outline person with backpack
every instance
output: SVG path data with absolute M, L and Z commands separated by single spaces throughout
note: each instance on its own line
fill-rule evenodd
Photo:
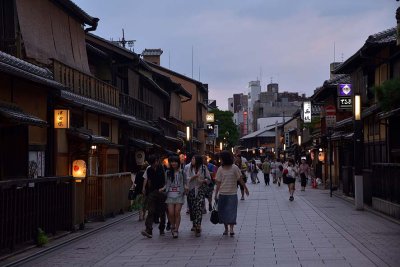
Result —
M 283 171 L 283 179 L 284 183 L 288 185 L 289 193 L 290 195 L 289 200 L 292 201 L 294 200 L 295 183 L 296 179 L 295 177 L 297 176 L 296 171 L 294 165 L 294 161 L 295 160 L 291 159 L 288 161 L 288 165 L 286 169 L 283 169 L 282 165 L 278 167 L 281 168 Z

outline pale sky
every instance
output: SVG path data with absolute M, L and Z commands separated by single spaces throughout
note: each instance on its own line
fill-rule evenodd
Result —
M 227 109 L 227 99 L 235 93 L 248 93 L 248 81 L 261 80 L 262 91 L 266 91 L 266 85 L 271 81 L 279 83 L 279 90 L 303 93 L 309 96 L 329 78 L 329 64 L 335 60 L 342 61 L 353 55 L 365 42 L 368 36 L 387 29 L 396 26 L 395 12 L 400 3 L 393 0 L 166 0 L 72 0 L 89 14 L 100 19 L 98 29 L 93 33 L 107 39 L 117 40 L 122 37 L 122 28 L 126 39 L 135 41 L 134 51 L 139 54 L 146 48 L 161 48 L 164 52 L 161 58 L 161 65 L 192 78 L 192 46 L 193 48 L 193 78 L 209 85 L 209 99 L 215 99 L 220 109 Z

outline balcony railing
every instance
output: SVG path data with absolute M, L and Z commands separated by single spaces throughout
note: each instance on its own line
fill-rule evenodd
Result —
M 72 230 L 73 221 L 73 204 L 72 193 L 73 184 L 70 177 L 54 177 L 52 178 L 44 178 L 4 181 L 0 181 L 0 251 L 5 252 L 7 249 L 12 251 L 17 246 L 28 242 L 33 243 L 35 237 L 37 237 L 37 231 L 39 227 L 47 234 L 54 234 L 58 231 L 63 230 Z
M 130 202 L 127 197 L 129 189 L 132 184 L 131 177 L 131 173 L 127 172 L 125 173 L 120 173 L 87 177 L 85 180 L 85 218 L 88 220 L 103 220 L 107 217 L 112 217 L 127 210 L 130 206 Z
M 56 60 L 53 60 L 53 67 L 54 79 L 67 87 L 69 87 L 71 91 L 75 93 L 101 102 L 115 107 L 119 107 L 119 90 L 115 87 L 92 76 L 70 67 Z
M 123 113 L 131 115 L 144 120 L 152 120 L 153 118 L 153 107 L 143 102 L 128 95 L 121 93 L 119 98 L 120 102 L 120 109 Z

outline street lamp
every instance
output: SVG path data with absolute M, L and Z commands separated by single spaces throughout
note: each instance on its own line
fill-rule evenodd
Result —
M 362 164 L 362 148 L 363 150 L 362 143 L 362 132 L 361 109 L 361 98 L 360 94 L 355 94 L 354 97 L 354 139 L 354 167 L 355 201 L 355 208 L 358 210 L 363 210 L 363 185 Z
M 191 153 L 191 128 L 192 127 L 188 126 L 186 128 L 186 140 L 188 145 L 187 146 L 187 153 Z
M 186 129 L 186 137 L 187 141 L 190 141 L 190 126 L 187 126 Z
M 220 151 L 224 150 L 223 149 L 223 144 L 224 143 L 220 142 Z
M 302 141 L 302 137 L 299 133 L 298 138 L 298 145 L 301 146 Z

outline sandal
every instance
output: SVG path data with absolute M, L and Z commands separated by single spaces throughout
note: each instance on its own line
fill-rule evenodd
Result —
M 172 234 L 173 238 L 178 238 L 178 232 L 177 231 L 173 231 Z

